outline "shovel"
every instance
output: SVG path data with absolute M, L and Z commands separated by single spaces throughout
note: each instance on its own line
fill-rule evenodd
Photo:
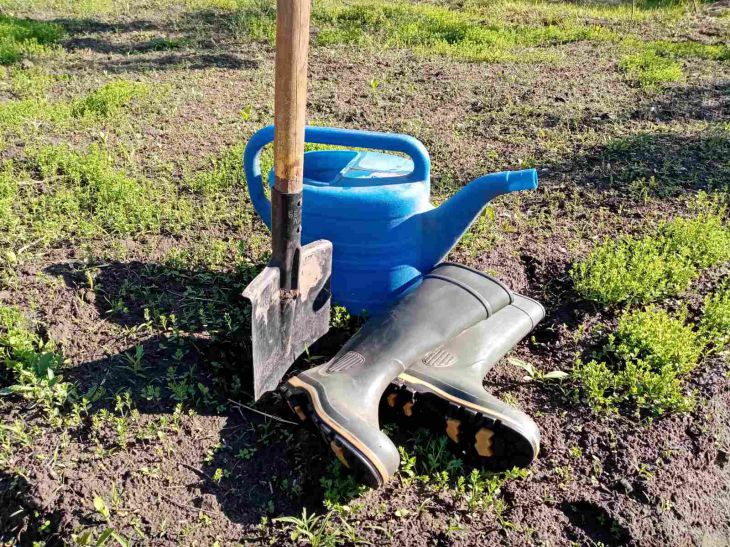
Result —
M 263 394 L 276 388 L 291 364 L 314 342 L 329 330 L 330 308 L 330 281 L 332 262 L 332 243 L 325 240 L 319 240 L 301 247 L 301 237 L 304 143 L 307 81 L 307 61 L 309 34 L 310 0 L 277 0 L 276 54 L 275 58 L 274 159 L 275 183 L 271 193 L 272 211 L 272 256 L 269 264 L 244 290 L 243 294 L 252 304 L 251 320 L 253 360 L 254 399 L 258 400 Z

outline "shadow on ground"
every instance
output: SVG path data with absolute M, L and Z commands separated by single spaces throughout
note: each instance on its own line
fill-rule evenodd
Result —
M 723 81 L 713 84 L 673 88 L 660 96 L 646 100 L 641 106 L 627 115 L 631 119 L 654 122 L 650 129 L 636 131 L 624 137 L 618 137 L 559 163 L 547 166 L 551 173 L 561 173 L 578 186 L 619 192 L 628 197 L 639 199 L 675 197 L 688 190 L 727 191 L 730 187 L 730 130 L 721 124 L 730 117 L 730 82 Z M 681 131 L 671 124 L 679 121 L 686 125 Z M 707 122 L 687 128 L 686 122 Z
M 326 486 L 320 485 L 320 477 L 330 476 L 335 488 L 351 487 L 350 495 L 357 494 L 357 485 L 343 473 L 341 479 L 327 445 L 297 422 L 278 392 L 269 393 L 254 405 L 250 392 L 251 349 L 248 334 L 248 306 L 239 294 L 263 265 L 249 265 L 231 274 L 203 269 L 184 269 L 140 262 L 101 264 L 96 270 L 92 290 L 89 286 L 88 263 L 64 263 L 49 266 L 45 272 L 57 277 L 96 306 L 100 315 L 124 328 L 126 341 L 107 356 L 64 369 L 64 375 L 92 400 L 89 422 L 101 413 L 114 411 L 116 394 L 130 392 L 132 407 L 138 409 L 143 420 L 173 419 L 178 402 L 204 420 L 210 418 L 221 425 L 219 439 L 212 454 L 195 445 L 195 433 L 188 432 L 172 459 L 180 459 L 179 465 L 167 470 L 166 481 L 180 489 L 166 491 L 168 504 L 207 511 L 206 498 L 214 495 L 228 519 L 249 528 L 258 524 L 264 516 L 301 514 L 303 507 L 320 513 Z M 311 358 L 304 357 L 293 366 L 292 373 L 335 353 L 352 332 L 348 327 L 333 330 L 310 349 Z M 115 458 L 129 459 L 129 469 L 155 465 L 153 451 L 134 440 L 126 451 L 115 451 Z M 105 477 L 89 472 L 89 487 L 103 491 Z M 113 430 L 107 438 L 111 448 L 114 444 Z M 192 469 L 198 480 L 189 482 Z M 80 435 L 90 435 L 87 426 Z
M 205 10 L 185 13 L 174 19 L 162 21 L 136 20 L 108 23 L 92 19 L 61 18 L 50 21 L 63 27 L 69 36 L 62 45 L 69 51 L 87 50 L 100 55 L 92 59 L 94 66 L 111 73 L 136 72 L 182 68 L 189 70 L 198 70 L 210 68 L 231 69 L 256 69 L 260 65 L 258 61 L 230 51 L 237 44 L 249 40 L 248 34 L 247 13 L 235 12 L 224 16 L 220 13 Z

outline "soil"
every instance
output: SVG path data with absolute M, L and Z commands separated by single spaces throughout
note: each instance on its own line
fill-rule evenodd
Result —
M 39 251 L 20 266 L 13 285 L 0 288 L 0 304 L 18 306 L 41 325 L 46 336 L 58 341 L 68 362 L 63 374 L 83 393 L 102 394 L 76 428 L 53 429 L 41 409 L 18 397 L 0 399 L 3 424 L 24 423 L 33 443 L 15 445 L 10 464 L 0 471 L 0 542 L 67 544 L 110 527 L 144 545 L 297 544 L 276 517 L 324 512 L 321 478 L 333 476 L 330 450 L 294 419 L 278 392 L 253 405 L 245 389 L 235 389 L 237 378 L 246 385 L 247 342 L 239 330 L 222 335 L 212 319 L 246 308 L 240 293 L 264 261 L 257 257 L 244 269 L 171 266 L 165 261 L 171 250 L 193 248 L 210 238 L 233 240 L 247 236 L 223 225 L 192 233 L 144 235 L 121 242 L 121 258 L 99 241 L 84 250 L 70 243 Z M 548 317 L 511 355 L 534 364 L 542 371 L 569 370 L 577 357 L 591 352 L 617 314 L 580 299 L 571 286 L 568 268 L 598 240 L 628 232 L 684 210 L 686 196 L 697 189 L 730 190 L 728 162 L 703 150 L 730 150 L 730 140 L 707 133 L 701 124 L 729 119 L 729 65 L 697 60 L 689 80 L 653 94 L 630 85 L 616 69 L 612 45 L 581 42 L 554 47 L 562 59 L 553 65 L 479 64 L 414 56 L 410 51 L 315 47 L 311 53 L 310 119 L 330 125 L 414 133 L 432 153 L 434 195 L 441 199 L 483 172 L 538 165 L 540 190 L 495 201 L 494 244 L 481 252 L 459 245 L 448 258 L 494 273 L 514 289 L 542 301 Z M 537 421 L 542 435 L 541 454 L 525 479 L 506 482 L 500 494 L 507 507 L 500 518 L 493 511 L 469 512 L 455 492 L 397 478 L 381 489 L 350 493 L 347 520 L 359 537 L 376 545 L 730 545 L 730 381 L 726 356 L 707 358 L 686 382 L 700 404 L 689 414 L 646 420 L 627 413 L 595 414 L 576 397 L 574 385 L 522 381 L 523 372 L 505 360 L 486 378 L 486 388 L 518 405 Z M 153 178 L 165 162 L 175 178 L 208 167 L 211 156 L 244 139 L 271 120 L 273 51 L 270 45 L 237 41 L 207 13 L 176 13 L 172 7 L 167 13 L 73 20 L 52 12 L 30 13 L 34 18 L 57 19 L 68 28 L 67 55 L 52 62 L 57 70 L 74 75 L 73 90 L 90 89 L 114 75 L 169 86 L 169 105 L 145 119 L 130 119 L 130 127 L 107 128 L 110 146 L 137 138 L 138 171 Z M 105 410 L 114 415 L 114 395 L 127 389 L 132 394 L 128 444 L 122 448 L 113 425 L 94 426 Z M 689 304 L 691 313 L 728 270 L 726 266 L 707 272 L 675 306 Z M 645 199 L 628 191 L 633 179 L 654 174 L 676 183 L 671 191 Z M 356 325 L 336 327 L 311 353 L 323 359 L 334 354 Z M 180 409 L 165 388 L 169 375 L 199 386 Z M 179 51 L 157 51 L 145 44 L 157 36 L 188 36 L 192 44 Z M 184 333 L 150 324 L 144 308 L 180 318 Z M 403 425 L 392 426 L 396 443 L 413 449 L 413 432 Z M 140 375 L 130 371 L 128 358 L 141 346 L 146 367 Z M 622 152 L 608 146 L 609 140 L 647 135 Z M 94 496 L 102 496 L 113 511 L 108 523 L 94 508 Z M 83 147 L 96 137 L 82 131 L 66 136 L 74 146 Z M 163 387 L 159 400 L 142 396 L 146 385 Z M 242 105 L 255 105 L 253 119 L 241 120 Z M 265 238 L 267 230 L 256 220 L 253 231 Z M 96 280 L 91 287 L 85 273 L 92 268 Z M 374 78 L 381 83 L 376 94 L 368 83 Z M 291 373 L 310 364 L 301 358 Z

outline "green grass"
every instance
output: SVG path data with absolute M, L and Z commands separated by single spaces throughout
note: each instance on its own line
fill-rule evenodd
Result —
M 151 91 L 150 87 L 143 83 L 124 80 L 115 80 L 104 85 L 90 93 L 82 99 L 75 101 L 71 109 L 72 115 L 77 118 L 89 117 L 101 119 L 109 119 L 116 115 L 133 101 L 140 101 L 149 96 Z
M 36 66 L 25 68 L 15 66 L 10 68 L 0 67 L 0 76 L 3 80 L 8 79 L 11 91 L 18 99 L 37 98 L 43 98 L 53 85 L 59 80 L 64 78 L 55 74 L 51 74 L 42 67 Z
M 682 80 L 684 76 L 682 65 L 672 59 L 662 56 L 651 50 L 647 50 L 625 56 L 619 61 L 619 66 L 627 75 L 630 79 L 635 81 L 641 86 L 647 88 L 655 88 L 667 83 L 676 82 Z
M 360 2 L 350 5 L 331 4 L 313 6 L 312 25 L 317 29 L 315 43 L 322 46 L 341 45 L 365 45 L 390 48 L 412 48 L 419 55 L 442 55 L 471 61 L 492 62 L 508 60 L 518 62 L 544 59 L 548 57 L 545 51 L 536 51 L 535 48 L 584 40 L 607 40 L 613 36 L 612 32 L 598 25 L 583 23 L 574 18 L 565 18 L 539 25 L 508 21 L 474 12 L 443 7 L 406 2 L 384 4 L 379 2 Z M 246 2 L 239 8 L 233 20 L 235 28 L 256 40 L 274 41 L 275 11 L 271 2 Z
M 188 184 L 193 191 L 209 195 L 230 191 L 235 188 L 240 187 L 244 180 L 242 159 L 245 143 L 241 143 L 224 150 L 220 155 L 209 158 L 209 163 L 195 174 L 188 177 Z
M 163 183 L 155 183 L 140 177 L 132 177 L 116 167 L 110 154 L 96 144 L 85 153 L 76 152 L 64 145 L 43 147 L 28 154 L 23 162 L 6 162 L 0 176 L 0 209 L 5 213 L 0 223 L 6 232 L 0 234 L 0 240 L 10 249 L 19 247 L 21 243 L 36 240 L 47 245 L 64 240 L 81 241 L 93 238 L 121 237 L 148 232 L 158 232 L 164 226 L 181 228 L 190 221 L 191 209 L 177 199 L 177 191 Z
M 163 200 L 158 190 L 146 181 L 135 179 L 114 168 L 110 156 L 97 146 L 93 146 L 87 154 L 78 154 L 65 147 L 48 146 L 41 149 L 33 159 L 32 169 L 40 174 L 43 179 L 56 179 L 60 187 L 51 199 L 44 200 L 40 205 L 44 210 L 42 217 L 53 217 L 58 223 L 66 213 L 72 222 L 79 217 L 91 220 L 106 232 L 119 235 L 159 230 L 161 223 L 160 210 L 157 206 Z M 86 229 L 79 225 L 81 231 Z
M 16 63 L 27 57 L 47 54 L 53 51 L 53 46 L 65 36 L 65 31 L 60 25 L 27 19 L 20 19 L 0 14 L 0 65 L 10 65 Z
M 579 382 L 583 395 L 590 406 L 597 410 L 613 410 L 623 405 L 654 416 L 672 412 L 683 412 L 692 408 L 692 397 L 683 394 L 683 377 L 697 366 L 704 348 L 702 337 L 687 323 L 685 313 L 673 315 L 661 309 L 626 312 L 620 317 L 617 329 L 603 349 L 604 359 L 590 361 L 586 363 L 578 361 L 572 372 L 573 378 Z
M 0 131 L 8 132 L 20 129 L 26 126 L 49 123 L 61 126 L 70 119 L 70 108 L 66 103 L 62 102 L 51 103 L 44 98 L 28 98 L 0 103 Z
M 624 236 L 607 240 L 598 246 L 583 260 L 573 266 L 571 273 L 577 292 L 585 298 L 606 305 L 625 303 L 647 303 L 669 296 L 681 294 L 702 269 L 730 260 L 730 228 L 727 224 L 725 207 L 720 197 L 711 198 L 701 193 L 693 205 L 696 214 L 689 218 L 678 218 L 660 224 L 652 233 L 639 237 Z
M 14 77 L 18 87 L 23 89 L 22 94 L 30 98 L 17 99 L 0 103 L 0 132 L 6 133 L 35 127 L 42 124 L 52 124 L 58 129 L 73 129 L 80 123 L 87 125 L 118 119 L 121 113 L 130 109 L 135 105 L 146 105 L 146 100 L 152 96 L 152 90 L 147 84 L 122 80 L 115 80 L 100 87 L 83 97 L 70 102 L 62 100 L 51 102 L 45 97 L 45 90 L 41 87 L 51 84 L 38 74 L 24 79 Z

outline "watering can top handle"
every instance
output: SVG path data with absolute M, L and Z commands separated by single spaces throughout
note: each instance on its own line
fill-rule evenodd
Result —
M 428 180 L 430 168 L 430 159 L 424 144 L 409 135 L 313 126 L 305 126 L 305 142 L 341 146 L 346 146 L 402 152 L 408 155 L 415 165 L 410 177 L 415 180 Z M 270 229 L 271 226 L 271 204 L 264 192 L 261 171 L 260 158 L 263 148 L 274 140 L 274 125 L 269 125 L 256 132 L 249 141 L 244 152 L 243 162 L 249 194 L 256 210 Z

